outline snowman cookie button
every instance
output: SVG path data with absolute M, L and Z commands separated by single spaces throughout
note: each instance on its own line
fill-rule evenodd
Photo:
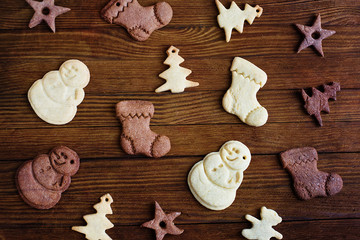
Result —
M 36 114 L 43 120 L 48 123 L 56 125 L 62 125 L 70 122 L 74 118 L 77 111 L 77 106 L 83 101 L 85 94 L 83 89 L 87 86 L 90 80 L 90 73 L 88 67 L 82 62 L 78 60 L 68 60 L 62 64 L 58 71 L 51 71 L 45 74 L 43 78 L 36 81 L 30 88 L 28 92 L 28 98 L 31 105 Z
M 190 171 L 188 177 L 188 184 L 191 191 L 195 198 L 205 207 L 212 210 L 222 210 L 230 206 L 235 199 L 237 190 L 240 186 L 243 179 L 243 173 L 249 166 L 251 159 L 251 154 L 249 149 L 245 145 L 238 141 L 227 141 L 221 148 L 219 152 L 213 152 L 206 155 L 204 159 L 195 164 Z

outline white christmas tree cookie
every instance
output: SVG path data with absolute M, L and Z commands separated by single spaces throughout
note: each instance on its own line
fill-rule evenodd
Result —
M 178 55 L 179 51 L 176 47 L 172 46 L 167 50 L 168 57 L 163 63 L 170 66 L 170 67 L 158 76 L 166 80 L 164 84 L 155 90 L 156 93 L 163 92 L 169 90 L 173 93 L 178 93 L 183 92 L 185 88 L 191 87 L 195 87 L 199 85 L 199 83 L 187 80 L 186 77 L 191 74 L 192 71 L 186 68 L 179 66 L 185 60 L 180 56 Z
M 232 82 L 231 86 L 227 91 L 223 98 L 223 102 L 222 103 L 225 110 L 230 113 L 237 115 L 240 119 L 240 120 L 249 125 L 258 127 L 263 125 L 267 122 L 268 116 L 267 110 L 258 103 L 256 95 L 260 88 L 263 87 L 267 80 L 267 76 L 265 72 L 250 62 L 240 57 L 235 57 L 231 66 L 232 76 Z
M 36 81 L 30 88 L 28 92 L 28 99 L 35 113 L 43 120 L 51 124 L 60 125 L 70 122 L 74 117 L 77 111 L 77 106 L 83 101 L 85 94 L 83 88 L 85 88 L 89 82 L 90 78 L 90 74 L 89 70 L 85 64 L 78 60 L 68 60 L 61 65 L 59 71 L 51 71 L 45 74 L 43 78 Z
M 251 25 L 256 17 L 260 17 L 262 15 L 263 9 L 259 6 L 252 7 L 247 3 L 243 12 L 234 1 L 231 4 L 230 8 L 226 9 L 219 0 L 215 0 L 218 9 L 220 13 L 217 18 L 219 26 L 224 29 L 226 38 L 226 42 L 229 42 L 231 38 L 232 30 L 235 28 L 238 32 L 242 33 L 245 20 Z
M 85 234 L 85 237 L 89 240 L 112 240 L 104 231 L 111 228 L 114 226 L 110 221 L 105 215 L 113 213 L 110 205 L 113 201 L 113 200 L 110 194 L 105 194 L 100 198 L 101 200 L 100 202 L 94 205 L 94 207 L 98 213 L 86 215 L 83 217 L 87 224 L 86 226 L 72 226 L 72 230 Z
M 249 149 L 245 145 L 238 141 L 227 141 L 221 148 L 219 152 L 213 152 L 206 155 L 204 159 L 195 164 L 190 171 L 188 177 L 188 184 L 191 191 L 195 198 L 204 206 L 212 210 L 222 210 L 230 206 L 236 198 L 236 192 L 240 185 L 243 179 L 243 171 L 245 171 L 250 164 L 251 156 Z
M 272 226 L 276 226 L 278 224 L 282 222 L 282 218 L 273 210 L 271 209 L 267 209 L 264 205 L 261 209 L 261 221 L 256 218 L 252 216 L 247 214 L 245 217 L 248 221 L 252 222 L 253 225 L 251 229 L 245 229 L 242 231 L 242 235 L 246 238 L 250 240 L 269 240 L 273 237 L 278 238 L 276 239 L 281 239 L 283 238 L 282 234 L 273 229 Z

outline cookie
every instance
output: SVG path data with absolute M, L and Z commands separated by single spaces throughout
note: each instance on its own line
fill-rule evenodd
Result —
M 171 21 L 173 13 L 171 6 L 165 2 L 160 2 L 152 6 L 144 7 L 139 4 L 137 0 L 112 0 L 101 10 L 101 15 L 104 19 L 106 21 L 110 23 L 114 23 L 123 27 L 126 29 L 133 39 L 140 41 L 144 41 L 148 39 L 152 33 L 152 32 L 165 26 Z
M 250 221 L 253 225 L 251 229 L 243 229 L 242 234 L 245 238 L 253 240 L 257 239 L 260 240 L 269 240 L 273 237 L 278 238 L 276 239 L 281 239 L 283 238 L 282 234 L 273 229 L 272 226 L 275 226 L 282 222 L 282 219 L 274 210 L 266 208 L 264 205 L 261 209 L 261 220 L 258 219 L 252 216 L 247 214 L 245 217 L 248 221 Z
M 169 90 L 173 93 L 178 93 L 183 92 L 186 88 L 191 87 L 195 87 L 199 85 L 199 83 L 187 80 L 186 77 L 191 74 L 192 71 L 186 68 L 179 66 L 185 60 L 180 56 L 178 55 L 179 51 L 176 47 L 172 46 L 167 50 L 168 57 L 163 64 L 169 65 L 170 67 L 158 76 L 166 80 L 166 83 L 161 86 L 154 91 L 158 93 L 163 92 Z
M 262 70 L 250 62 L 240 57 L 235 57 L 231 66 L 232 78 L 232 82 L 231 86 L 227 91 L 223 98 L 222 105 L 226 111 L 239 117 L 241 121 L 251 126 L 258 127 L 263 125 L 267 122 L 268 116 L 267 110 L 258 103 L 256 96 L 257 92 L 264 86 L 267 81 L 267 74 Z
M 174 212 L 167 214 L 165 214 L 159 204 L 155 201 L 155 217 L 154 219 L 144 223 L 140 226 L 143 227 L 150 228 L 155 230 L 156 236 L 156 240 L 162 240 L 166 234 L 177 235 L 178 235 L 182 234 L 184 230 L 177 228 L 173 222 L 175 218 L 179 216 L 182 212 Z
M 315 88 L 312 88 L 312 93 L 311 97 L 306 93 L 304 89 L 302 89 L 302 96 L 305 103 L 304 107 L 307 111 L 309 115 L 314 115 L 321 127 L 323 125 L 322 120 L 320 113 L 323 112 L 330 113 L 330 111 L 328 101 L 330 99 L 336 100 L 336 92 L 341 90 L 340 89 L 340 83 L 335 82 L 331 82 L 333 83 L 323 85 L 324 92 L 322 92 Z
M 288 150 L 280 154 L 282 164 L 285 169 L 292 175 L 294 188 L 296 193 L 299 198 L 304 200 L 308 200 L 315 197 L 325 197 L 333 195 L 337 193 L 342 189 L 343 185 L 342 178 L 338 174 L 334 173 L 328 173 L 320 171 L 317 168 L 318 155 L 316 149 L 312 147 L 304 147 L 302 148 L 297 148 Z
M 111 203 L 113 203 L 113 200 L 110 194 L 104 194 L 100 199 L 101 201 L 93 206 L 97 213 L 93 214 L 86 215 L 83 217 L 87 224 L 86 226 L 72 226 L 72 230 L 85 234 L 85 237 L 89 240 L 111 240 L 111 238 L 106 234 L 105 230 L 115 227 L 106 216 L 108 214 L 112 214 Z
M 90 78 L 90 74 L 89 70 L 85 64 L 78 60 L 68 60 L 61 65 L 59 71 L 51 71 L 45 74 L 43 78 L 35 82 L 28 91 L 28 99 L 35 113 L 43 120 L 48 123 L 56 125 L 62 125 L 68 123 L 74 118 L 77 111 L 77 106 L 83 101 L 85 94 L 83 88 L 85 88 L 89 82 Z
M 222 210 L 230 206 L 235 199 L 237 190 L 240 186 L 243 179 L 243 171 L 245 171 L 249 165 L 251 160 L 251 155 L 249 150 L 245 145 L 238 141 L 227 141 L 221 148 L 219 152 L 213 152 L 206 155 L 204 159 L 195 164 L 190 171 L 188 177 L 188 184 L 191 191 L 195 198 L 205 207 L 212 210 Z
M 80 164 L 80 160 L 76 152 L 65 146 L 59 146 L 52 149 L 49 154 L 43 154 L 39 155 L 32 160 L 29 160 L 19 167 L 16 174 L 16 183 L 18 191 L 20 195 L 26 203 L 35 208 L 40 209 L 48 209 L 54 207 L 60 199 L 62 194 L 70 185 L 72 176 L 78 171 Z
M 62 6 L 57 6 L 54 4 L 54 0 L 44 0 L 41 2 L 33 0 L 26 0 L 27 3 L 33 8 L 35 12 L 29 24 L 29 28 L 33 28 L 39 24 L 44 20 L 54 33 L 56 29 L 55 26 L 55 18 L 58 16 L 71 10 L 70 8 L 60 7 Z
M 136 155 L 140 154 L 157 158 L 166 155 L 171 149 L 170 139 L 166 136 L 158 134 L 150 130 L 150 121 L 154 113 L 154 107 L 151 102 L 138 100 L 128 100 L 117 103 L 116 108 L 116 113 L 122 125 L 121 144 L 123 150 L 130 155 Z
M 295 24 L 299 31 L 304 35 L 304 39 L 298 49 L 298 53 L 304 49 L 310 46 L 313 46 L 317 52 L 321 54 L 324 58 L 324 55 L 322 47 L 322 40 L 326 38 L 331 36 L 336 33 L 335 31 L 331 30 L 322 29 L 321 24 L 321 18 L 319 13 L 313 25 L 311 26 L 307 26 L 299 24 Z
M 226 38 L 226 42 L 229 42 L 231 38 L 232 30 L 235 28 L 238 32 L 242 33 L 245 20 L 251 25 L 256 17 L 260 17 L 262 15 L 263 9 L 259 6 L 252 7 L 248 4 L 245 5 L 245 9 L 242 11 L 233 0 L 229 9 L 227 9 L 223 6 L 219 0 L 215 0 L 219 13 L 217 20 L 220 27 L 224 29 Z

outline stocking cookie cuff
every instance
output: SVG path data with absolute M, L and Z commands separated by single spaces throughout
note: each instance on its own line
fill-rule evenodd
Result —
M 121 121 L 122 121 L 129 117 L 133 118 L 136 117 L 141 117 L 148 118 L 148 117 L 152 118 L 154 113 L 154 108 L 153 104 L 147 101 L 135 100 L 137 101 L 122 101 L 116 104 L 116 111 L 117 117 L 119 117 Z
M 291 149 L 281 153 L 280 156 L 283 167 L 286 168 L 289 166 L 299 165 L 304 164 L 309 162 L 313 162 L 318 160 L 318 155 L 316 149 L 312 147 L 306 147 L 302 148 L 299 148 Z M 307 155 L 301 153 L 303 152 L 307 153 L 311 153 L 312 154 Z M 313 156 L 309 158 L 309 155 Z

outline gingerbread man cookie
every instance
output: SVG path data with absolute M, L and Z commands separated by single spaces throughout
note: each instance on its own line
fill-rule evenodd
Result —
M 16 177 L 16 184 L 20 195 L 26 203 L 35 208 L 40 209 L 48 209 L 54 207 L 60 199 L 62 194 L 70 185 L 72 176 L 78 171 L 80 164 L 80 160 L 76 152 L 65 146 L 59 146 L 52 149 L 49 154 L 42 154 L 33 159 L 26 162 L 17 170 Z
M 245 145 L 238 141 L 227 141 L 221 148 L 219 152 L 208 153 L 205 158 L 194 165 L 190 171 L 188 177 L 188 184 L 191 191 L 195 198 L 204 206 L 212 210 L 222 210 L 230 206 L 235 199 L 237 189 L 239 188 L 243 178 L 243 171 L 245 171 L 250 164 L 251 156 L 249 149 Z

